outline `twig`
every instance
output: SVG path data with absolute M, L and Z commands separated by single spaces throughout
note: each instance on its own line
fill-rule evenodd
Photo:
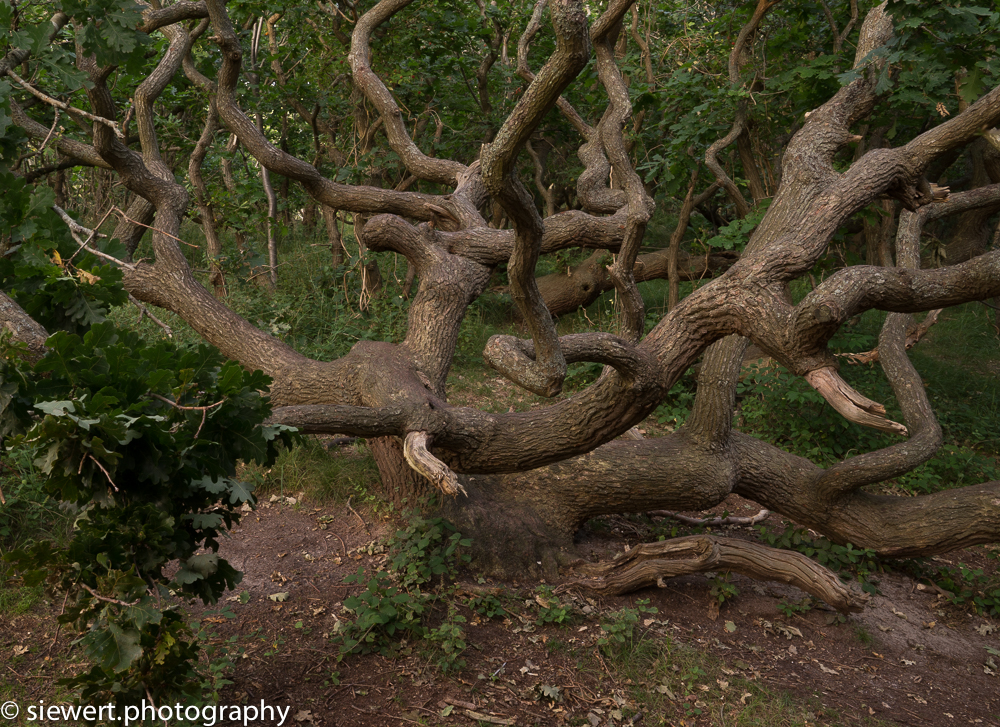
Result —
M 37 98 L 48 104 L 71 114 L 77 114 L 96 122 L 101 123 L 109 127 L 119 139 L 125 139 L 124 135 L 115 121 L 78 109 L 45 94 L 34 87 L 19 76 L 13 70 L 7 69 L 6 73 L 15 81 Z
M 37 156 L 42 154 L 46 146 L 54 134 L 56 129 L 57 129 L 60 116 L 60 109 L 57 108 L 54 113 L 54 119 L 53 124 L 39 148 L 30 156 Z
M 346 504 L 348 508 L 359 520 L 363 526 L 370 536 L 371 532 L 366 523 L 363 519 L 354 509 L 351 505 L 351 500 L 353 496 L 350 496 Z M 345 550 L 346 553 L 346 547 Z
M 343 548 L 344 554 L 343 558 L 346 558 L 348 553 L 347 552 L 346 544 L 341 536 L 335 532 L 332 534 L 335 535 L 341 543 Z
M 5 505 L 6 505 L 6 501 L 3 494 L 2 488 L 0 488 L 0 504 Z
M 179 410 L 202 411 L 202 418 L 194 436 L 196 440 L 206 421 L 207 411 L 225 403 L 225 399 L 211 405 L 201 406 L 185 406 L 181 405 L 153 392 L 149 392 L 150 396 L 166 403 Z
M 119 488 L 115 484 L 107 471 L 99 461 L 90 454 L 89 453 L 85 456 L 92 460 L 101 470 L 105 475 L 115 492 L 119 492 Z M 81 465 L 80 469 L 82 470 L 82 466 L 83 460 L 81 460 Z
M 136 269 L 133 264 L 120 260 L 112 256 L 90 247 L 90 242 L 96 237 L 105 237 L 107 236 L 84 227 L 75 221 L 59 206 L 53 204 L 53 208 L 62 218 L 70 229 L 70 233 L 79 246 L 77 250 L 68 258 L 67 263 L 71 262 L 80 251 L 84 249 L 98 257 L 130 270 Z M 98 224 L 98 228 L 105 221 L 110 214 L 109 210 Z M 89 234 L 85 241 L 79 237 L 79 233 Z
M 499 717 L 488 715 L 471 710 L 465 709 L 463 714 L 478 722 L 485 722 L 490 724 L 503 725 L 515 725 L 516 723 L 514 719 Z
M 143 684 L 145 691 L 151 707 L 155 707 L 155 703 L 149 690 L 147 685 Z M 164 721 L 165 727 L 170 727 L 166 719 Z
M 57 205 L 53 205 L 53 208 L 74 233 L 85 234 L 90 238 L 98 237 L 106 239 L 106 235 L 85 227 L 70 217 L 66 211 Z M 109 209 L 97 224 L 96 228 L 99 228 L 111 213 Z M 89 243 L 91 239 L 86 240 Z
M 162 321 L 149 311 L 147 307 L 133 295 L 129 293 L 129 300 L 140 309 L 140 315 L 139 320 L 137 323 L 141 321 L 144 316 L 147 317 L 157 325 L 163 329 L 169 337 L 173 337 L 173 332 L 170 326 Z
M 439 706 L 443 706 L 452 705 L 466 709 L 475 710 L 480 709 L 476 704 L 448 697 L 444 697 L 439 703 Z
M 771 514 L 769 510 L 765 509 L 761 509 L 756 515 L 747 517 L 733 516 L 710 518 L 703 519 L 682 515 L 672 511 L 662 510 L 650 511 L 647 515 L 654 516 L 669 517 L 677 520 L 685 524 L 707 526 L 740 525 L 753 525 L 765 519 Z
M 601 665 L 611 680 L 612 684 L 617 685 L 618 683 L 611 671 L 608 667 L 601 654 L 599 649 L 595 653 Z
M 87 585 L 80 582 L 80 586 L 90 593 L 94 597 L 98 600 L 127 607 L 132 607 L 138 605 L 142 599 L 137 599 L 132 602 L 126 602 L 121 600 L 103 596 Z
M 188 242 L 167 232 L 128 217 L 120 208 L 115 206 L 110 209 L 119 215 L 124 220 L 131 223 L 162 234 L 178 242 L 189 246 L 196 249 L 200 249 L 199 246 Z

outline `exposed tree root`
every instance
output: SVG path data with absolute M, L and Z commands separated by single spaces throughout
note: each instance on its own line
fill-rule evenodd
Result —
M 793 585 L 824 601 L 839 612 L 848 613 L 862 610 L 868 599 L 867 595 L 853 591 L 840 582 L 836 574 L 801 554 L 738 540 L 700 535 L 640 545 L 612 561 L 580 568 L 592 577 L 564 584 L 558 590 L 580 589 L 603 595 L 619 595 L 652 585 L 663 586 L 664 579 L 693 573 L 717 570 L 737 572 L 760 580 L 774 580 Z

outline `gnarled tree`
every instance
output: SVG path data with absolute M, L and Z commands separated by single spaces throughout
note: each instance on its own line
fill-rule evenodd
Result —
M 1000 86 L 895 148 L 873 148 L 854 159 L 849 146 L 861 141 L 891 75 L 885 51 L 894 34 L 886 2 L 871 9 L 857 33 L 853 69 L 842 68 L 844 84 L 802 120 L 783 150 L 774 198 L 739 258 L 673 261 L 673 270 L 717 270 L 717 276 L 680 301 L 649 332 L 636 281 L 652 261 L 638 255 L 654 205 L 625 136 L 633 111 L 616 50 L 633 1 L 539 0 L 518 47 L 517 72 L 527 85 L 485 144 L 460 159 L 425 153 L 414 142 L 396 98 L 372 67 L 378 43 L 414 0 L 381 0 L 353 19 L 333 14 L 337 38 L 353 23 L 348 60 L 357 100 L 373 113 L 409 181 L 399 189 L 343 184 L 274 144 L 239 105 L 244 49 L 224 0 L 145 5 L 138 31 L 162 36 L 155 67 L 132 98 L 138 151 L 117 130 L 124 113 L 109 78 L 115 70 L 78 42 L 77 67 L 86 74 L 90 112 L 99 118 L 82 142 L 58 136 L 59 152 L 81 163 L 108 168 L 153 211 L 152 256 L 125 267 L 125 286 L 136 299 L 177 313 L 229 358 L 271 375 L 275 420 L 311 432 L 367 437 L 380 469 L 385 497 L 398 502 L 437 491 L 440 510 L 473 539 L 481 566 L 508 573 L 554 569 L 573 560 L 573 534 L 586 519 L 606 513 L 706 509 L 737 493 L 824 535 L 893 556 L 926 555 L 1000 539 L 1000 481 L 930 495 L 898 498 L 871 494 L 864 487 L 896 477 L 934 456 L 942 435 L 918 375 L 904 352 L 909 314 L 1000 295 L 1000 251 L 982 252 L 948 268 L 920 269 L 919 232 L 925 220 L 978 209 L 988 218 L 1000 198 L 1000 185 L 992 184 L 947 198 L 925 180 L 936 161 L 955 156 L 1000 122 Z M 153 104 L 182 71 L 210 98 L 222 124 L 265 170 L 298 183 L 317 205 L 357 214 L 368 250 L 401 254 L 417 272 L 406 337 L 396 343 L 362 342 L 337 360 L 311 360 L 236 314 L 198 282 L 176 242 L 190 199 L 161 158 Z M 821 393 L 845 418 L 900 436 L 899 443 L 823 468 L 732 428 L 736 383 L 745 349 L 751 341 Z M 446 382 L 464 314 L 505 264 L 512 298 L 531 338 L 493 337 L 482 354 L 488 364 L 517 385 L 546 397 L 560 394 L 568 363 L 605 364 L 604 372 L 590 387 L 536 411 L 497 414 L 449 404 Z M 594 285 L 615 288 L 618 302 L 619 332 L 558 335 L 534 272 L 539 255 L 573 247 L 595 250 L 612 264 Z M 837 234 L 861 210 L 885 199 L 903 204 L 895 265 L 843 267 L 796 304 L 788 285 L 809 273 Z M 529 141 L 555 108 L 580 137 L 576 208 L 542 218 L 522 173 Z M 845 321 L 871 308 L 890 312 L 879 342 L 880 360 L 903 412 L 903 423 L 887 421 L 884 408 L 846 385 L 826 344 Z M 681 571 L 724 566 L 794 581 L 847 610 L 858 602 L 813 571 L 728 544 L 698 542 Z M 684 427 L 667 436 L 636 440 L 615 439 L 647 417 L 703 353 L 694 408 Z M 749 206 L 717 157 L 737 137 L 743 165 L 755 164 L 745 98 L 729 135 L 710 147 L 709 168 L 742 217 Z M 678 572 L 677 559 L 661 548 L 616 564 L 613 588 L 621 591 Z M 587 121 L 563 95 L 590 63 L 608 102 L 599 119 Z M 492 114 L 486 74 L 508 47 L 502 28 L 480 3 L 487 38 L 476 104 Z M 729 65 L 730 87 L 752 93 L 740 70 L 758 27 L 777 0 L 762 0 L 736 43 Z M 534 36 L 550 24 L 552 52 L 534 71 L 527 56 Z M 13 120 L 37 140 L 49 131 L 14 102 Z M 29 60 L 29 51 L 13 50 L 0 66 L 6 74 Z M 194 41 L 208 46 L 198 66 L 188 62 Z M 753 198 L 764 194 L 764 174 L 754 168 Z M 838 52 L 855 20 L 844 18 L 842 35 L 834 28 Z M 57 15 L 50 36 L 58 41 L 68 17 Z M 507 230 L 490 224 L 501 216 L 510 221 Z M 416 179 L 431 191 L 411 191 Z M 293 91 L 283 75 L 281 93 Z

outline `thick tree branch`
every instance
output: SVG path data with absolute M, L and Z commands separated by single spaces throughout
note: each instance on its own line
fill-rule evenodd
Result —
M 414 143 L 406 130 L 400 110 L 388 89 L 371 69 L 371 49 L 370 44 L 372 32 L 391 17 L 410 4 L 413 0 L 383 0 L 359 19 L 352 35 L 351 50 L 348 57 L 354 83 L 377 110 L 384 123 L 387 138 L 392 149 L 397 153 L 409 172 L 419 178 L 451 186 L 456 185 L 458 175 L 465 171 L 465 165 L 446 159 L 438 159 L 424 155 Z
M 273 146 L 238 106 L 235 93 L 241 65 L 242 51 L 230 20 L 221 0 L 207 0 L 210 15 L 223 55 L 223 62 L 217 78 L 218 90 L 217 103 L 221 119 L 257 160 L 271 171 L 299 182 L 316 200 L 333 208 L 373 214 L 389 212 L 423 220 L 433 219 L 433 213 L 426 205 L 433 204 L 448 208 L 448 202 L 439 197 L 408 192 L 397 192 L 376 187 L 343 185 L 331 181 L 322 176 L 315 167 Z
M 483 147 L 481 158 L 483 184 L 512 220 L 515 231 L 515 244 L 508 266 L 511 295 L 530 331 L 536 346 L 537 358 L 529 362 L 515 355 L 503 355 L 504 341 L 497 338 L 483 354 L 490 365 L 526 389 L 543 396 L 554 396 L 560 392 L 566 372 L 566 363 L 559 349 L 558 337 L 550 315 L 537 288 L 534 271 L 541 248 L 543 224 L 530 196 L 513 173 L 515 159 L 541 120 L 555 104 L 560 94 L 585 66 L 590 51 L 583 8 L 579 0 L 551 0 L 552 19 L 557 41 L 556 51 L 526 90 L 491 143 Z

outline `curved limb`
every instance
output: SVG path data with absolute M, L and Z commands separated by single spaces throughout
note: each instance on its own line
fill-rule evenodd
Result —
M 617 178 L 623 183 L 627 197 L 628 213 L 623 241 L 618 255 L 610 270 L 610 275 L 618 295 L 619 329 L 624 338 L 632 342 L 637 342 L 645 330 L 644 304 L 636 284 L 633 271 L 647 224 L 654 207 L 653 201 L 631 163 L 622 133 L 625 123 L 632 111 L 627 88 L 615 61 L 614 48 L 624 15 L 633 4 L 632 0 L 615 0 L 594 25 L 591 34 L 597 56 L 598 74 L 610 100 L 610 106 L 600 126 L 600 140 Z
M 400 110 L 389 91 L 371 68 L 371 34 L 384 22 L 410 4 L 413 0 L 382 0 L 377 5 L 358 19 L 352 36 L 351 49 L 348 58 L 354 83 L 377 110 L 384 123 L 387 138 L 392 149 L 397 153 L 409 172 L 419 178 L 451 186 L 455 185 L 459 174 L 465 171 L 466 167 L 460 163 L 445 159 L 438 159 L 424 155 L 412 140 L 406 130 Z
M 530 196 L 512 172 L 517 155 L 542 119 L 555 104 L 560 94 L 585 66 L 590 51 L 583 8 L 579 0 L 552 0 L 552 20 L 557 40 L 556 51 L 523 94 L 491 144 L 484 145 L 481 158 L 483 184 L 511 218 L 515 231 L 515 246 L 508 265 L 511 295 L 530 331 L 537 350 L 536 361 L 507 370 L 503 368 L 505 362 L 518 360 L 509 356 L 495 357 L 492 352 L 503 352 L 504 342 L 498 339 L 483 353 L 487 362 L 506 376 L 525 388 L 542 396 L 554 396 L 560 392 L 566 371 L 566 363 L 560 350 L 554 324 L 537 288 L 534 272 L 540 249 L 544 226 Z
M 449 202 L 441 197 L 410 192 L 398 192 L 377 187 L 342 185 L 324 178 L 315 167 L 275 147 L 257 130 L 256 126 L 239 108 L 235 94 L 241 65 L 242 51 L 236 35 L 223 3 L 218 0 L 207 0 L 209 13 L 223 57 L 217 80 L 217 101 L 220 117 L 230 131 L 234 133 L 259 162 L 271 171 L 299 182 L 316 200 L 333 208 L 373 214 L 391 212 L 422 220 L 432 220 L 435 214 L 428 205 L 449 206 Z
M 725 172 L 718 160 L 718 154 L 745 133 L 747 126 L 747 113 L 748 105 L 746 99 L 742 99 L 738 102 L 735 120 L 731 129 L 727 135 L 710 145 L 705 154 L 705 162 L 709 169 L 735 205 L 737 216 L 743 218 L 749 213 L 750 207 L 736 185 Z M 752 34 L 756 31 L 768 10 L 781 0 L 759 0 L 751 18 L 741 30 L 730 54 L 728 65 L 730 84 L 735 88 L 740 84 L 739 73 L 740 59 Z

